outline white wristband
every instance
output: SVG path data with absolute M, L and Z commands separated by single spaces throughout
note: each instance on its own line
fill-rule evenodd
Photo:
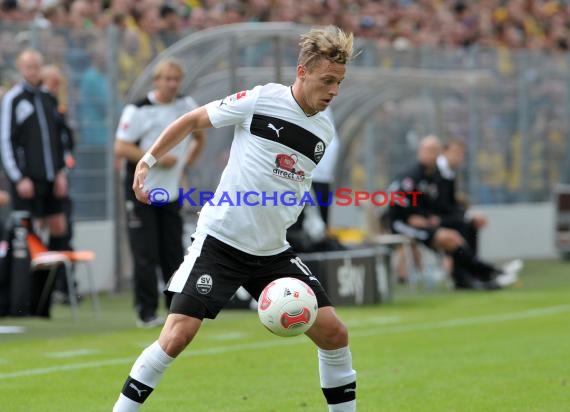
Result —
M 141 159 L 143 162 L 147 164 L 149 168 L 151 168 L 156 164 L 157 160 L 153 155 L 147 152 L 146 152 Z

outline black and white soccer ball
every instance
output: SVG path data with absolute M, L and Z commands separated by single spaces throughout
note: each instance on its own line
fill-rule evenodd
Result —
M 267 285 L 262 292 L 258 300 L 258 314 L 261 322 L 268 330 L 276 335 L 283 337 L 287 337 L 299 335 L 306 332 L 312 326 L 316 319 L 318 310 L 317 299 L 311 287 L 302 281 L 298 279 L 290 277 L 285 277 L 276 280 Z

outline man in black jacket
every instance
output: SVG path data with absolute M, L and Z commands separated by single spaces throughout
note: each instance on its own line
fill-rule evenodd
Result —
M 391 185 L 390 190 L 406 192 L 407 195 L 403 202 L 395 201 L 389 208 L 390 224 L 393 232 L 405 235 L 418 241 L 433 249 L 444 251 L 453 258 L 454 268 L 452 275 L 456 289 L 497 289 L 501 287 L 495 280 L 502 272 L 494 266 L 480 260 L 460 232 L 453 228 L 445 227 L 440 211 L 442 200 L 446 193 L 440 193 L 441 178 L 437 166 L 437 159 L 441 151 L 441 144 L 437 136 L 427 136 L 421 140 L 417 155 L 418 162 Z
M 50 235 L 50 250 L 61 250 L 65 247 L 66 221 L 63 213 L 62 200 L 67 194 L 68 186 L 64 160 L 64 145 L 61 137 L 65 131 L 57 111 L 58 107 L 57 99 L 41 87 L 41 71 L 43 60 L 41 53 L 31 49 L 25 49 L 18 57 L 16 61 L 17 68 L 23 80 L 10 89 L 3 97 L 0 124 L 0 145 L 4 169 L 12 184 L 12 209 L 18 211 L 29 211 L 32 217 L 45 219 Z
M 441 226 L 457 230 L 465 239 L 476 256 L 478 252 L 478 241 L 479 231 L 485 227 L 488 223 L 487 217 L 483 214 L 468 210 L 467 202 L 459 198 L 456 181 L 458 172 L 464 164 L 466 147 L 462 140 L 454 138 L 447 141 L 443 146 L 442 153 L 437 157 L 438 180 L 438 198 L 436 206 L 437 214 L 441 220 Z M 518 281 L 518 272 L 522 269 L 523 263 L 519 258 L 506 264 L 502 269 L 502 275 L 496 279 L 501 286 L 507 286 Z

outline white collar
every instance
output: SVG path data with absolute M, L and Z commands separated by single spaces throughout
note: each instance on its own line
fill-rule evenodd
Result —
M 440 174 L 446 179 L 450 180 L 454 179 L 456 175 L 455 171 L 451 168 L 447 159 L 444 155 L 439 155 L 437 159 L 437 164 Z

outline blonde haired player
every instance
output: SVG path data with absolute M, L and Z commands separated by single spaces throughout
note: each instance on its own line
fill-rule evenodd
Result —
M 193 339 L 205 318 L 214 318 L 241 285 L 256 298 L 271 280 L 287 276 L 299 278 L 311 286 L 316 295 L 319 307 L 316 321 L 306 334 L 318 347 L 318 360 L 321 386 L 331 412 L 356 411 L 356 373 L 353 369 L 347 329 L 338 317 L 323 287 L 290 247 L 285 238 L 287 228 L 293 224 L 302 210 L 302 206 L 286 206 L 275 202 L 281 193 L 292 192 L 298 196 L 310 189 L 312 172 L 322 157 L 334 134 L 334 125 L 323 112 L 337 95 L 353 52 L 353 36 L 331 26 L 322 29 L 314 29 L 303 35 L 294 84 L 290 86 L 271 83 L 236 93 L 221 100 L 215 101 L 181 116 L 164 131 L 137 165 L 133 185 L 136 196 L 141 202 L 148 202 L 145 181 L 146 176 L 164 154 L 193 131 L 213 127 L 234 126 L 234 138 L 229 159 L 213 200 L 215 205 L 225 192 L 233 196 L 239 191 L 277 192 L 277 198 L 258 199 L 236 205 L 205 206 L 201 211 L 192 245 L 181 266 L 168 283 L 166 293 L 173 296 L 170 312 L 158 340 L 145 349 L 135 362 L 114 407 L 115 412 L 137 411 L 156 386 L 166 369 Z M 280 163 L 287 158 L 289 163 Z

